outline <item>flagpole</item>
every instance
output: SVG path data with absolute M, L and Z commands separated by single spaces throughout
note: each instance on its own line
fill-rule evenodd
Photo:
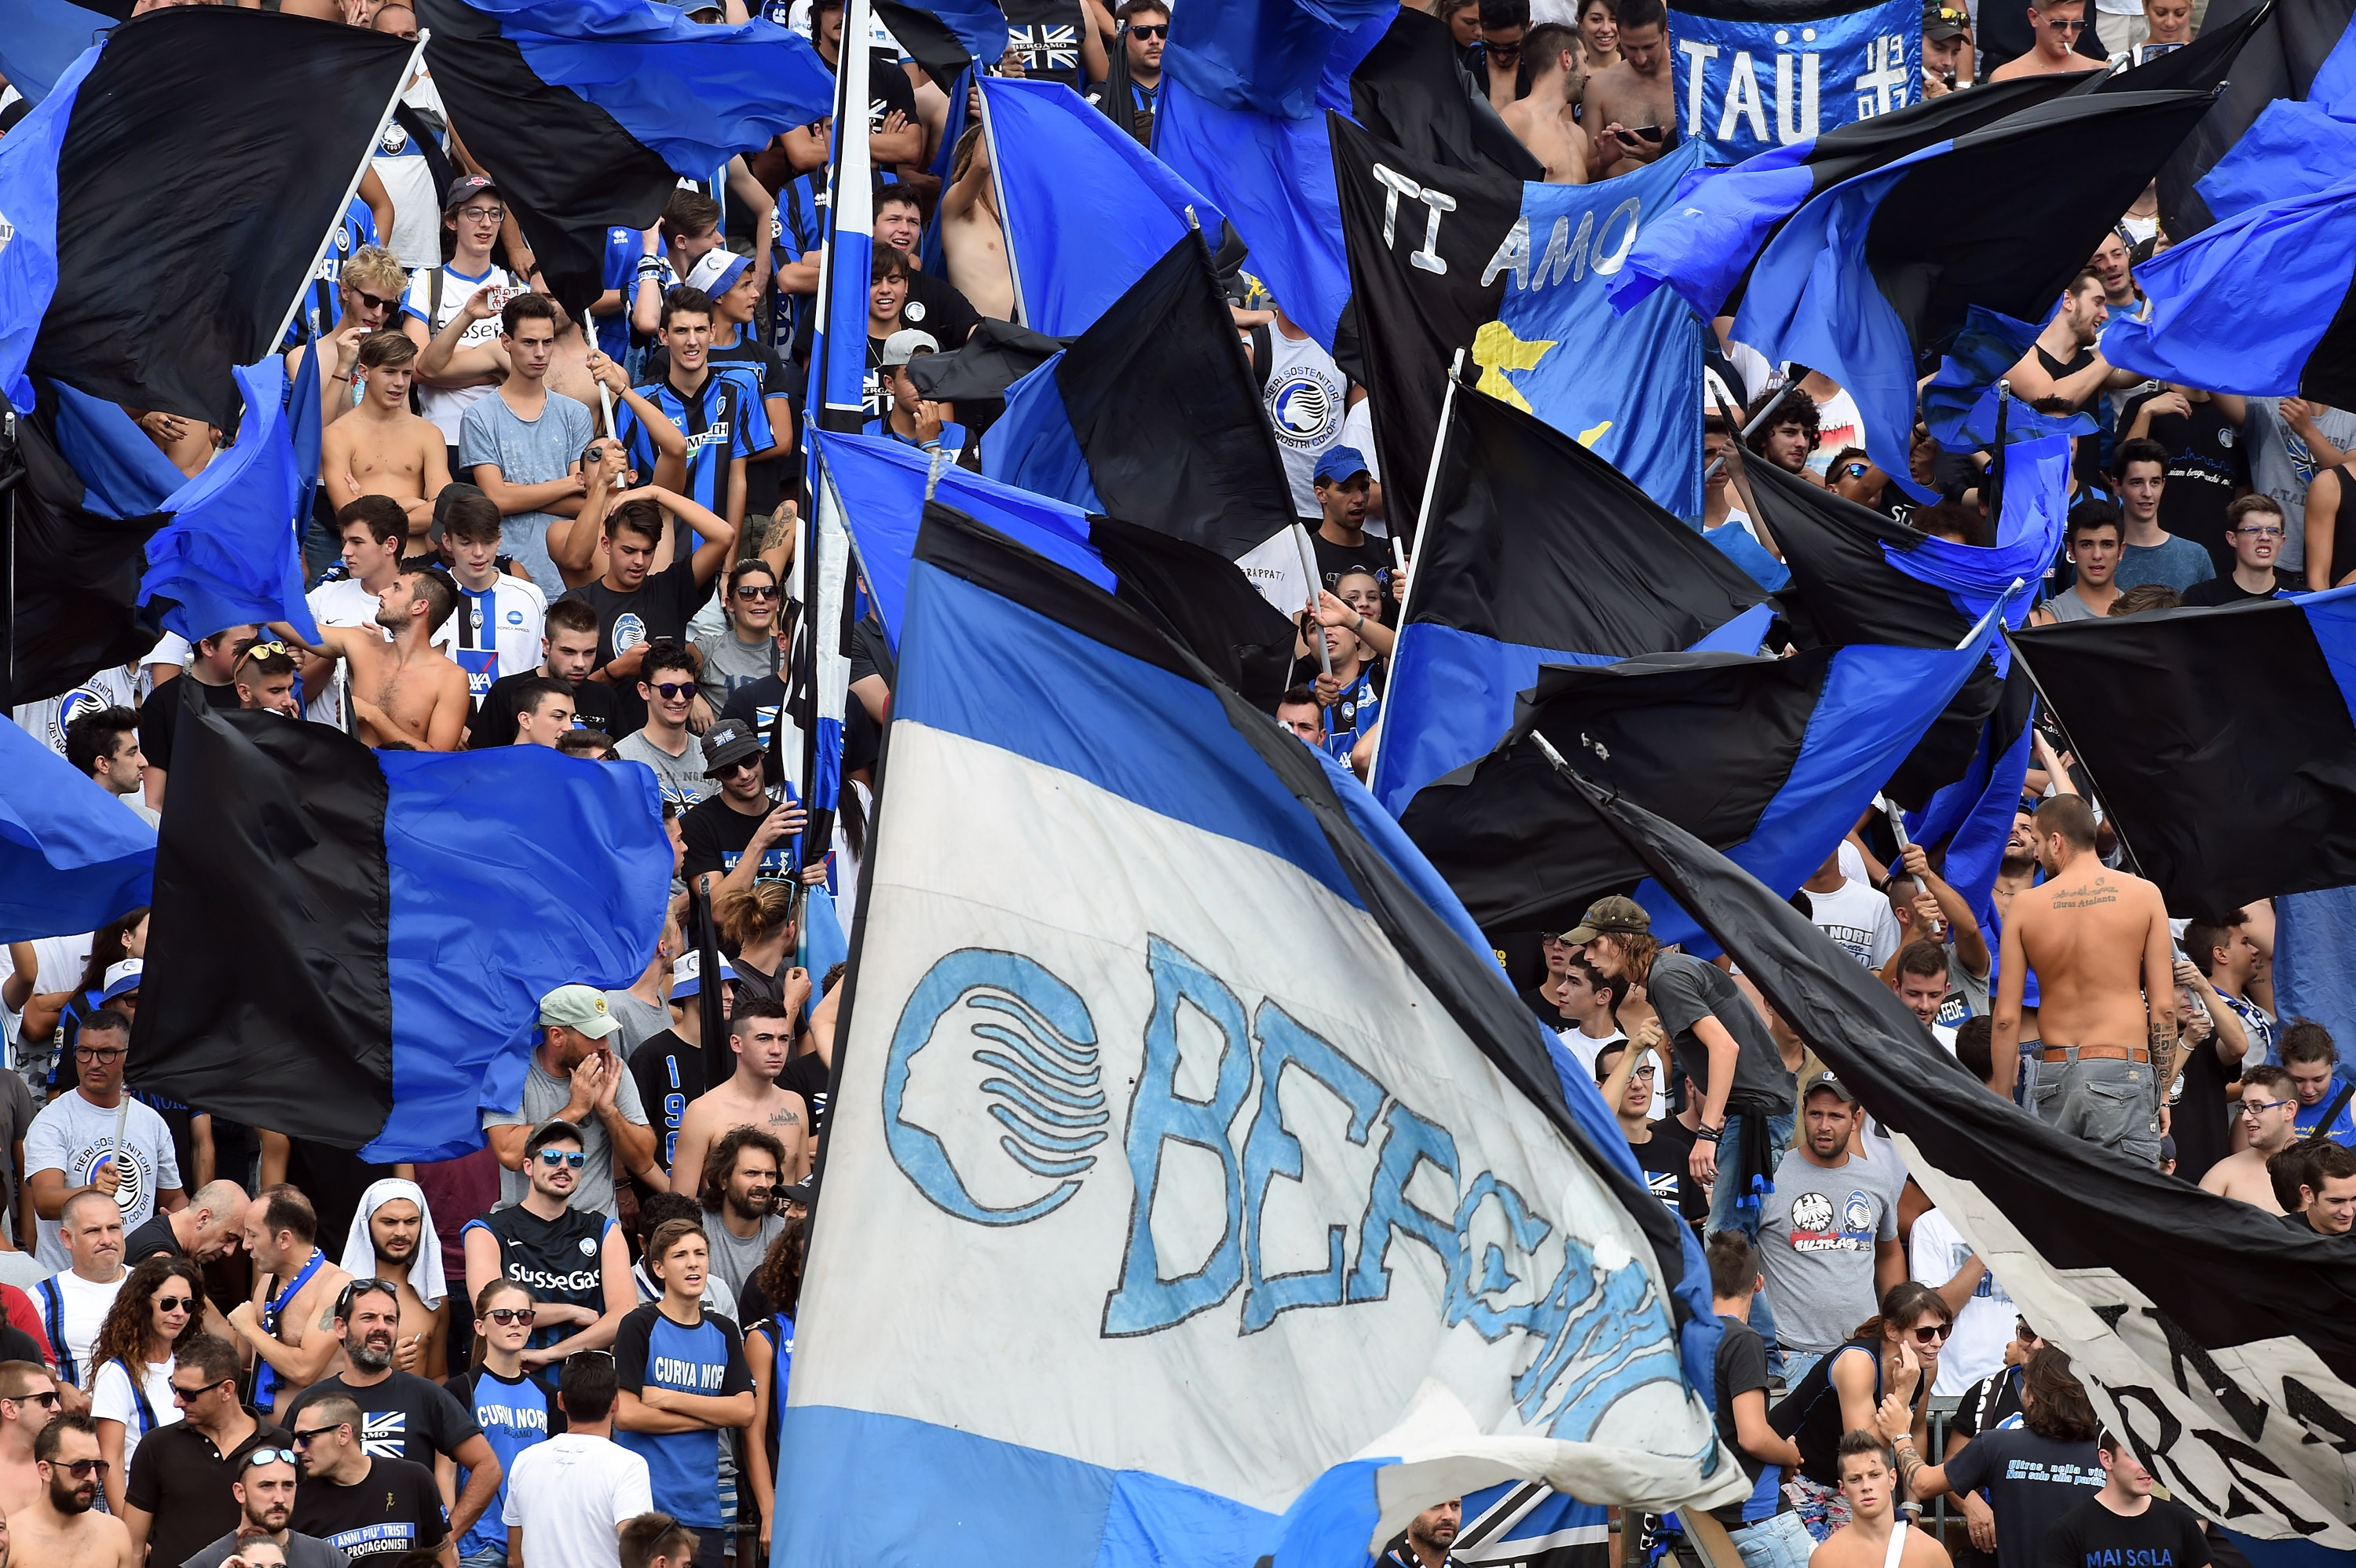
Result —
M 1329 677 L 1333 674 L 1330 656 L 1323 632 L 1322 617 L 1318 613 L 1318 601 L 1322 589 L 1322 579 L 1316 569 L 1312 549 L 1302 523 L 1297 520 L 1291 527 L 1297 550 L 1308 580 L 1311 597 L 1307 607 L 1310 614 L 1311 635 L 1323 673 Z
M 2000 512 L 2004 476 L 2008 411 L 2011 396 L 2008 379 L 2000 379 L 1997 384 L 1997 400 L 1994 450 L 1991 456 L 1987 510 L 1989 527 L 1987 538 L 1992 545 L 2000 529 Z
M 2028 677 L 2038 700 L 2062 729 L 2064 740 L 2070 740 L 2066 726 L 2062 724 L 2057 709 L 2036 675 L 2033 664 L 2023 656 L 2011 629 L 2006 626 L 2001 633 L 2011 650 L 2014 660 Z M 2106 818 L 2127 858 L 2135 864 L 2137 874 L 2141 874 L 2140 859 L 2135 853 L 2123 826 L 2106 814 Z M 2072 740 L 2071 749 L 2080 766 L 2085 768 L 2096 800 L 2105 798 L 2098 782 L 2094 778 L 2091 768 Z
M 1772 401 L 1740 429 L 1736 440 L 1740 442 L 1747 442 L 1747 438 L 1763 424 L 1767 418 L 1782 401 L 1780 398 Z M 1720 416 L 1732 430 L 1735 422 L 1723 398 L 1713 388 L 1713 398 L 1719 405 Z M 1702 477 L 1705 485 L 1725 463 L 1725 458 L 1722 454 L 1706 468 Z
M 1728 473 L 1745 506 L 1746 515 L 1751 522 L 1755 537 L 1768 527 L 1761 515 L 1739 455 Z M 1732 429 L 1736 422 L 1730 405 L 1717 388 L 1712 388 L 1713 400 L 1717 402 L 1721 419 Z M 1729 453 L 1733 453 L 1751 432 L 1745 430 L 1742 436 L 1730 445 Z M 1779 560 L 1781 556 L 1780 547 L 1772 547 L 1771 551 Z M 1769 410 L 1762 410 L 1759 419 L 1763 421 Z M 1782 400 L 1778 399 L 1770 408 L 1780 405 Z M 1705 494 L 1704 517 L 1708 511 Z M 1706 473 L 1704 478 L 1705 486 L 1709 475 Z M 1721 463 L 1727 454 L 1721 454 Z M 1772 534 L 1765 537 L 1772 539 Z
M 305 273 L 302 283 L 289 302 L 276 328 L 268 340 L 272 347 L 283 342 L 289 328 L 357 193 L 359 185 L 372 165 L 372 155 L 419 65 L 426 41 L 422 34 L 415 43 L 378 121 L 369 144 L 369 152 L 361 157 L 327 229 L 314 252 L 313 267 Z
M 1464 361 L 1464 349 L 1459 347 L 1452 357 L 1415 530 L 1419 553 L 1429 522 L 1451 422 Z M 1398 529 L 1391 528 L 1391 542 L 1396 568 L 1406 580 L 1401 595 L 1391 663 L 1395 674 L 1408 629 L 1408 616 L 1418 574 L 1408 571 Z M 1375 732 L 1373 754 L 1366 776 L 1371 788 L 1381 779 L 1380 766 L 1390 725 L 1378 718 Z

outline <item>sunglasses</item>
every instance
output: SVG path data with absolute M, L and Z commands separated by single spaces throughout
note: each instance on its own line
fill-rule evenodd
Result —
M 536 1321 L 536 1308 L 492 1307 L 486 1313 L 490 1321 L 501 1326 L 519 1324 L 528 1328 Z
M 315 1441 L 323 1435 L 336 1432 L 347 1424 L 339 1423 L 306 1430 L 296 1431 L 291 1435 L 291 1442 L 296 1450 L 305 1449 Z
M 7 1403 L 21 1404 L 27 1403 L 36 1403 L 45 1409 L 57 1409 L 61 1403 L 59 1394 L 54 1390 L 17 1396 L 4 1396 Z
M 239 656 L 240 665 L 248 660 L 271 656 L 290 656 L 288 648 L 282 641 L 272 640 L 268 641 L 258 641 L 246 648 Z
M 763 766 L 763 758 L 757 754 L 753 756 L 740 759 L 722 765 L 721 773 L 730 774 L 745 771 L 757 771 Z
M 282 1463 L 299 1466 L 298 1455 L 291 1448 L 264 1447 L 251 1450 L 239 1462 L 241 1471 L 266 1464 Z
M 575 1170 L 584 1167 L 586 1157 L 584 1150 L 565 1151 L 552 1149 L 540 1150 L 539 1157 L 543 1165 L 552 1169 L 562 1166 L 568 1166 Z
M 1863 478 L 1869 471 L 1869 464 L 1861 462 L 1852 462 L 1842 465 L 1842 472 L 1846 476 L 1858 479 Z
M 179 1310 L 183 1311 L 193 1310 L 197 1300 L 192 1296 L 159 1296 L 153 1298 L 153 1305 L 157 1310 L 168 1311 Z
M 664 682 L 652 685 L 649 688 L 665 700 L 676 700 L 692 696 L 697 688 L 694 683 Z
M 2044 25 L 2050 29 L 2058 33 L 2075 34 L 2083 31 L 2089 24 L 2083 19 L 2071 20 L 2054 19 L 2047 18 Z
M 746 585 L 735 590 L 740 598 L 757 601 L 774 599 L 779 597 L 780 590 L 776 584 L 765 586 Z
M 1133 25 L 1128 29 L 1132 36 L 1144 38 L 1160 38 L 1166 39 L 1170 32 L 1169 25 L 1166 23 L 1159 26 Z
M 354 286 L 351 292 L 356 302 L 383 311 L 390 312 L 395 309 L 400 302 L 398 298 L 388 298 L 374 295 Z
M 192 1401 L 201 1397 L 218 1387 L 234 1380 L 223 1379 L 219 1381 L 191 1388 L 174 1382 L 170 1385 L 175 1397 L 183 1402 Z
M 1936 1325 L 1916 1327 L 1912 1332 L 1916 1344 L 1928 1345 L 1943 1342 L 1952 1336 L 1955 1328 L 1952 1322 Z
M 102 1459 L 84 1459 L 74 1461 L 51 1461 L 52 1467 L 64 1470 L 78 1481 L 91 1478 L 94 1476 L 103 1477 L 111 1468 L 109 1462 Z

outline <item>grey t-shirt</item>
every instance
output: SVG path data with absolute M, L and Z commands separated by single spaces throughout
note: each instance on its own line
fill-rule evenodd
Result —
M 570 1206 L 579 1211 L 595 1211 L 617 1219 L 613 1145 L 601 1121 L 593 1114 L 583 1119 L 585 1161 Z M 482 1123 L 485 1128 L 515 1125 L 533 1126 L 562 1111 L 571 1101 L 571 1083 L 546 1072 L 535 1056 L 530 1065 L 518 1112 L 485 1111 Z M 648 1125 L 633 1073 L 621 1072 L 614 1103 L 623 1118 L 631 1125 Z M 520 1202 L 530 1190 L 527 1172 L 500 1168 L 500 1208 Z
M 780 671 L 782 658 L 774 638 L 766 638 L 748 644 L 738 638 L 733 631 L 723 631 L 716 636 L 699 636 L 693 640 L 705 659 L 698 688 L 716 715 L 723 709 L 729 698 L 739 688 Z
M 2304 506 L 2308 485 L 2321 466 L 2308 443 L 2279 416 L 2279 397 L 2251 397 L 2244 431 L 2249 441 L 2254 489 L 2274 499 L 2284 513 L 2286 534 L 2276 565 L 2296 572 L 2304 565 Z M 2320 410 L 2314 422 L 2325 439 L 2343 450 L 2356 449 L 2356 413 L 2329 408 Z
M 2046 606 L 2058 622 L 2082 622 L 2103 617 L 2072 589 L 2064 589 L 2046 601 Z
M 1687 954 L 1664 952 L 1655 956 L 1646 981 L 1647 994 L 1675 1047 L 1679 1062 L 1700 1093 L 1708 1093 L 1708 1052 L 1694 1034 L 1694 1025 L 1705 1016 L 1715 1016 L 1740 1046 L 1730 1098 L 1764 1103 L 1776 1114 L 1790 1114 L 1794 1107 L 1794 1080 L 1762 1018 L 1724 972 Z
M 672 1020 L 668 1008 L 664 1004 L 643 1001 L 627 989 L 605 991 L 610 1014 L 620 1026 L 621 1046 L 616 1048 L 616 1055 L 628 1056 L 647 1039 L 670 1028 Z
M 644 763 L 655 770 L 658 785 L 664 798 L 675 801 L 683 811 L 718 791 L 718 783 L 705 776 L 701 747 L 690 736 L 685 752 L 675 758 L 652 742 L 644 730 L 637 730 L 622 738 L 614 747 L 614 757 Z
M 476 464 L 495 464 L 506 484 L 536 485 L 564 477 L 592 439 L 594 427 L 588 408 L 572 398 L 551 391 L 540 417 L 528 421 L 517 414 L 498 393 L 481 398 L 466 409 L 460 423 L 459 464 L 469 481 Z M 506 516 L 502 522 L 500 548 L 523 568 L 552 601 L 564 592 L 563 581 L 547 552 L 544 534 L 557 517 L 541 511 Z
M 312 1536 L 288 1531 L 284 1551 L 289 1568 L 348 1568 L 350 1559 L 342 1552 Z M 187 1559 L 180 1568 L 216 1568 L 235 1552 L 236 1538 L 233 1532 L 204 1547 Z
M 2159 583 L 2181 591 L 2215 577 L 2215 567 L 2208 549 L 2188 539 L 2171 535 L 2162 544 L 2152 546 L 2123 545 L 2121 560 L 2113 579 L 2121 592 L 2144 584 Z
M 1896 1166 L 1848 1155 L 1842 1165 L 1828 1168 L 1814 1164 L 1800 1147 L 1787 1153 L 1774 1173 L 1774 1190 L 1763 1199 L 1759 1249 L 1780 1343 L 1786 1349 L 1822 1353 L 1846 1341 L 1876 1311 L 1875 1243 L 1897 1239 L 1896 1213 L 1904 1174 Z
M 729 1230 L 722 1215 L 710 1215 L 705 1227 L 709 1243 L 712 1274 L 724 1280 L 737 1299 L 742 1300 L 745 1286 L 766 1256 L 768 1246 L 785 1224 L 782 1215 L 764 1216 L 753 1236 L 741 1238 Z

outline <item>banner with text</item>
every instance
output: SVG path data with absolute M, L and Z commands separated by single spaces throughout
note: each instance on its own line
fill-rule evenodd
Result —
M 1915 103 L 1921 90 L 1921 7 L 1911 0 L 1892 0 L 1859 7 L 1831 0 L 1704 0 L 1669 12 L 1680 125 L 1687 135 L 1708 143 L 1734 160 L 1773 147 L 1804 142 L 1832 129 Z

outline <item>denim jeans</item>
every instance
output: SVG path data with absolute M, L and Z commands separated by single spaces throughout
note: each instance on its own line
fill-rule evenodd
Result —
M 1740 1554 L 1744 1568 L 1805 1568 L 1815 1543 L 1796 1512 L 1787 1509 L 1759 1522 L 1729 1532 Z
M 1825 1357 L 1826 1352 L 1810 1352 L 1786 1349 L 1782 1353 L 1783 1361 L 1783 1373 L 1787 1388 L 1796 1387 Z
M 1738 1230 L 1755 1242 L 1760 1229 L 1760 1207 L 1737 1211 L 1737 1183 L 1725 1174 L 1740 1150 L 1745 1118 L 1744 1113 L 1729 1113 L 1719 1145 L 1720 1177 L 1714 1188 L 1707 1228 L 1711 1235 L 1726 1230 Z M 1773 1313 L 1766 1291 L 1754 1293 L 1749 1322 L 1763 1339 L 1771 1371 L 1796 1381 L 1784 1369 L 1783 1353 L 1778 1347 Z M 1793 1145 L 1795 1117 L 1790 1114 L 1770 1114 L 1767 1118 L 1770 1144 L 1767 1177 Z
M 461 1559 L 460 1568 L 507 1568 L 509 1555 L 504 1546 L 486 1550 Z

